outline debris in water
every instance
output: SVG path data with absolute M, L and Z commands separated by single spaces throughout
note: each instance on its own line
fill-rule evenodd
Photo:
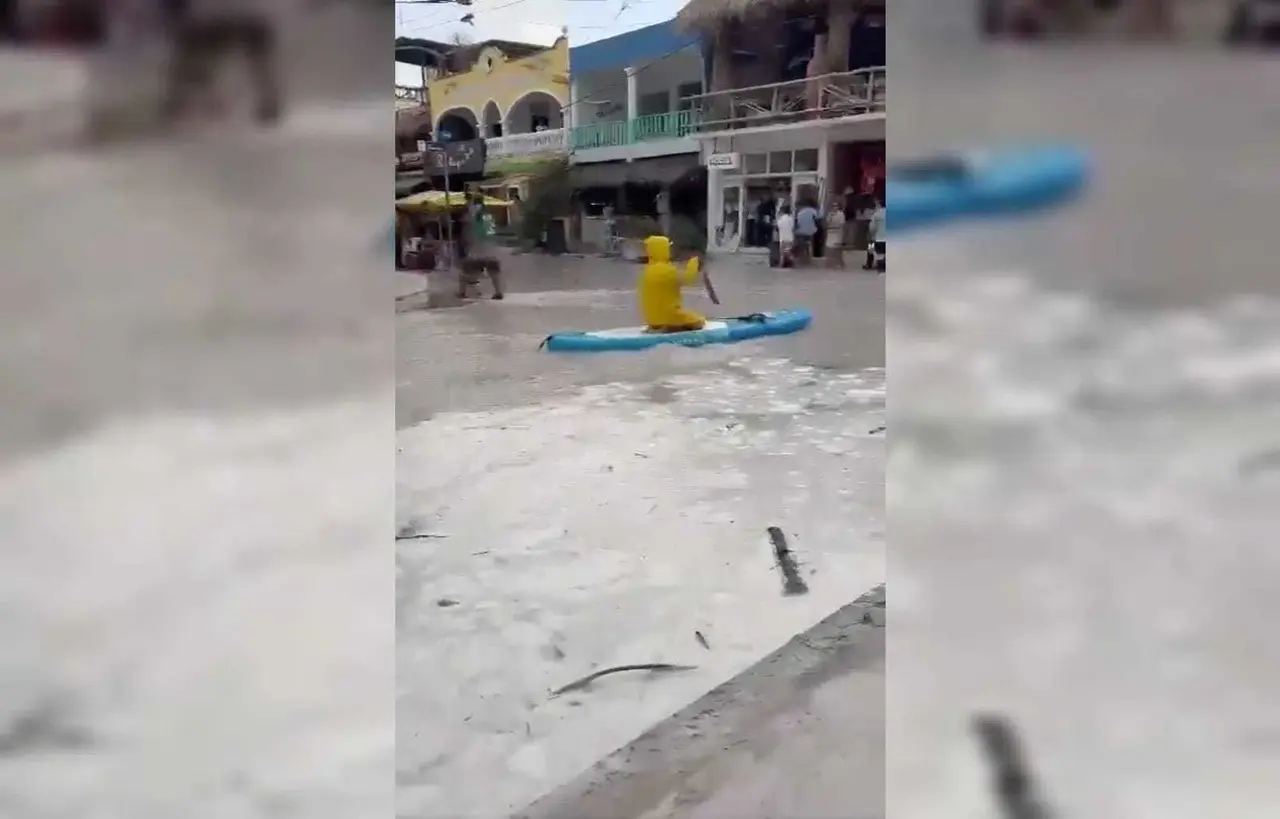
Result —
M 1034 782 L 1026 762 L 1019 738 L 1011 722 L 1003 716 L 991 714 L 977 715 L 973 721 L 973 729 L 990 764 L 993 774 L 993 787 L 1004 819 L 1052 819 L 1053 814 L 1036 796 Z
M 704 635 L 699 631 L 695 631 L 694 634 L 695 638 L 700 645 L 705 649 L 709 650 L 710 648 L 709 644 Z
M 0 726 L 0 757 L 18 756 L 53 751 L 82 750 L 93 745 L 96 740 L 89 731 L 75 724 L 70 705 L 62 696 L 51 696 L 17 712 Z
M 590 674 L 553 691 L 552 696 L 558 696 L 573 691 L 582 690 L 598 679 L 608 675 L 627 671 L 670 672 L 678 672 L 695 670 L 697 666 L 660 663 L 650 663 L 648 664 L 633 664 L 610 667 Z
M 1262 472 L 1280 467 L 1280 448 L 1275 448 L 1252 455 L 1240 462 L 1239 471 L 1242 476 L 1251 476 Z
M 779 527 L 772 526 L 767 529 L 773 548 L 775 558 L 784 579 L 784 595 L 793 595 L 806 594 L 809 590 L 807 585 L 800 575 L 794 555 L 788 547 L 785 535 Z

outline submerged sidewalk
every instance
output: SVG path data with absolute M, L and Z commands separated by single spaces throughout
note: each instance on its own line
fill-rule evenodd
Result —
M 745 816 L 803 816 L 809 819 L 882 819 L 885 811 L 885 636 L 885 593 L 883 585 L 842 608 L 729 682 L 725 683 L 601 761 L 580 776 L 512 817 L 516 819 L 735 819 Z

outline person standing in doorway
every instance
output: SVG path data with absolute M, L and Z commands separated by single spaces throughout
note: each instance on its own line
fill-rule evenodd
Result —
M 817 208 L 811 201 L 805 200 L 801 204 L 795 219 L 795 254 L 797 266 L 808 263 L 814 255 L 814 245 L 818 231 L 819 216 Z
M 843 268 L 844 264 L 843 253 L 846 220 L 843 208 L 839 200 L 833 200 L 827 214 L 826 220 L 825 243 L 825 256 L 828 267 Z
M 852 215 L 853 223 L 853 231 L 851 247 L 857 252 L 866 252 L 870 246 L 871 221 L 875 208 L 874 199 L 870 193 L 861 193 L 852 196 L 853 205 L 852 212 L 846 207 L 846 219 Z
M 789 205 L 783 204 L 779 209 L 775 225 L 775 232 L 779 250 L 779 266 L 784 268 L 794 266 L 795 221 Z
M 884 205 L 877 195 L 873 212 L 869 224 L 869 241 L 864 269 L 886 272 L 886 213 Z

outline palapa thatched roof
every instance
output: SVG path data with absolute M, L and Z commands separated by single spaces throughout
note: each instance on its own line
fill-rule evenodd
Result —
M 690 0 L 676 16 L 677 27 L 685 31 L 705 31 L 732 21 L 747 21 L 789 8 L 802 9 L 809 6 L 818 9 L 845 2 L 854 9 L 865 7 L 883 7 L 885 0 Z

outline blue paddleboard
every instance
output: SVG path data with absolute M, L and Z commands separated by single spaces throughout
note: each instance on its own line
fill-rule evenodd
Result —
M 765 312 L 746 317 L 723 319 L 708 319 L 705 327 L 697 331 L 669 333 L 654 333 L 640 327 L 596 331 L 559 333 L 548 336 L 543 345 L 548 351 L 563 352 L 594 352 L 643 350 L 662 344 L 674 344 L 689 347 L 698 347 L 711 344 L 728 344 L 766 336 L 791 334 L 806 329 L 812 321 L 812 314 L 805 310 L 794 309 Z
M 886 174 L 886 228 L 897 233 L 938 223 L 973 217 L 1013 214 L 1045 208 L 1073 199 L 1084 187 L 1090 173 L 1087 154 L 1078 148 L 1062 145 L 1035 146 L 951 154 L 891 165 Z

